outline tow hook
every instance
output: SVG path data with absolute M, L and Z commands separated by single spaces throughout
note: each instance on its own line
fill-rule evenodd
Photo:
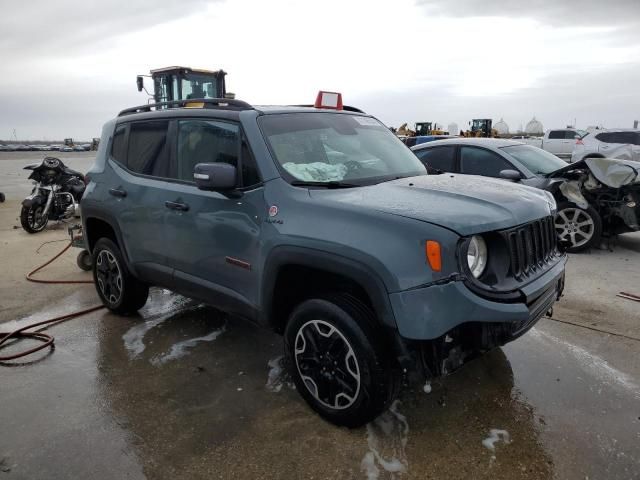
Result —
M 562 240 L 558 240 L 558 248 L 561 253 L 566 253 L 569 248 L 571 248 L 572 244 L 570 240 L 566 239 Z
M 546 312 L 546 316 L 550 318 L 553 317 L 553 307 L 552 307 Z

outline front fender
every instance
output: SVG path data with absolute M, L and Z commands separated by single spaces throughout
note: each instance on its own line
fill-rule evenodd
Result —
M 30 208 L 46 204 L 46 198 L 43 196 L 39 194 L 32 194 L 24 199 L 22 202 L 22 206 L 26 208 Z
M 387 290 L 384 283 L 377 273 L 369 266 L 346 257 L 320 250 L 296 246 L 283 245 L 273 248 L 266 260 L 263 272 L 261 302 L 264 323 L 271 324 L 271 314 L 273 307 L 274 290 L 277 276 L 281 269 L 287 265 L 295 265 L 322 270 L 346 277 L 355 282 L 365 290 L 371 301 L 378 317 L 384 325 L 396 329 L 397 327 Z

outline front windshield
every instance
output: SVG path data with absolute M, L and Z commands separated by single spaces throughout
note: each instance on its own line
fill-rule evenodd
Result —
M 378 121 L 370 117 L 331 113 L 307 112 L 299 113 L 265 115 L 260 118 L 260 127 L 277 161 L 294 180 L 306 182 L 340 182 L 361 185 L 370 184 L 392 179 L 426 174 L 426 169 L 415 155 L 388 129 Z
M 568 164 L 554 155 L 542 149 L 529 145 L 514 145 L 500 148 L 502 151 L 508 154 L 521 163 L 534 174 L 538 175 L 542 175 L 550 173 L 566 166 Z
M 183 99 L 199 98 L 217 98 L 217 79 L 209 75 L 204 75 L 190 74 L 181 80 L 182 96 Z

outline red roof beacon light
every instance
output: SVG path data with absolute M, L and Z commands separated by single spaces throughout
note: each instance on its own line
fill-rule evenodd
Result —
M 342 93 L 322 91 L 319 91 L 314 105 L 315 108 L 331 109 L 336 110 L 343 110 Z

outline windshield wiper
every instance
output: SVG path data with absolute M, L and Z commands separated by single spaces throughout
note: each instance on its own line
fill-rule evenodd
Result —
M 296 180 L 291 182 L 291 185 L 296 186 L 303 186 L 322 187 L 331 189 L 360 187 L 361 185 L 350 183 L 343 182 L 339 181 L 329 181 L 325 182 L 315 181 L 308 181 Z

